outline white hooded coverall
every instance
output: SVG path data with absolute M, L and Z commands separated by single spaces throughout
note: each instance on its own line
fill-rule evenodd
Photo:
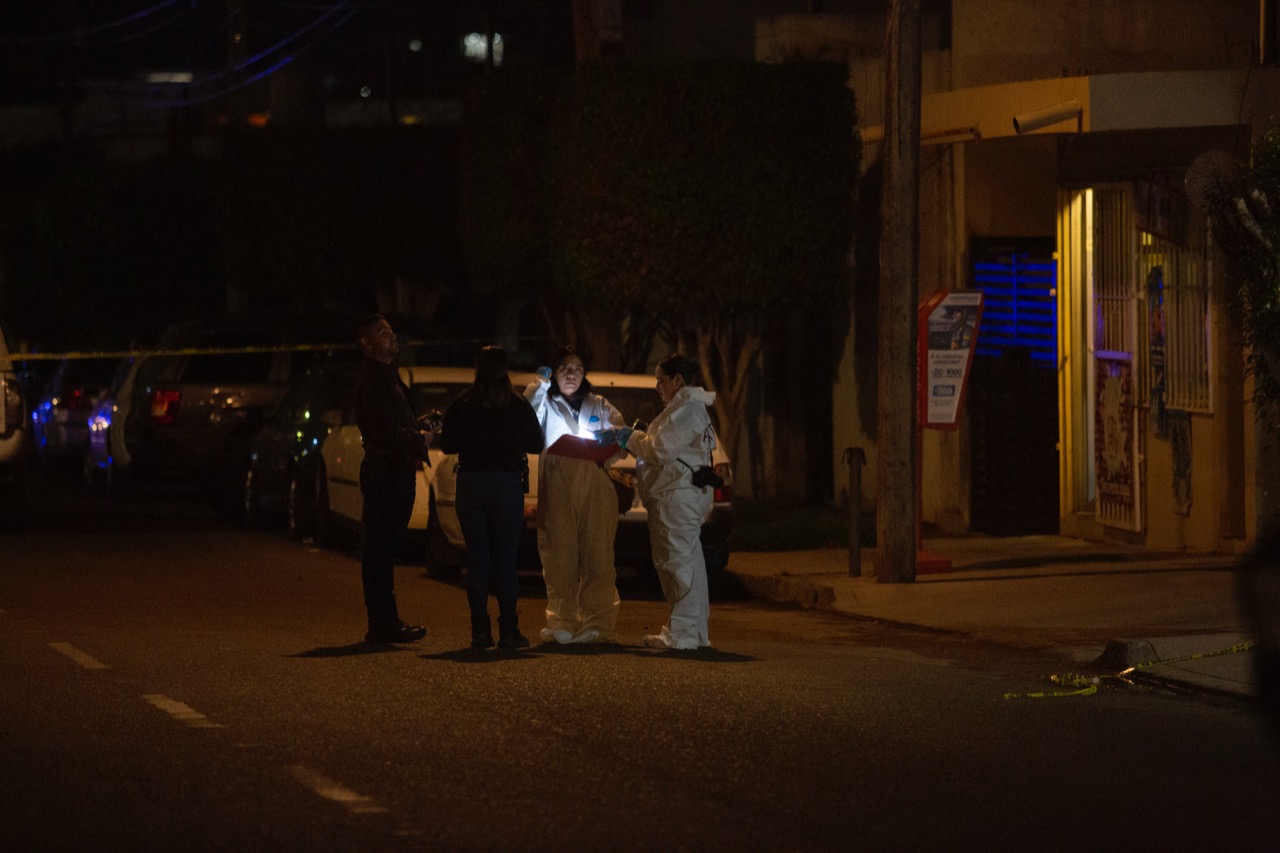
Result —
M 547 595 L 547 632 L 563 643 L 570 640 L 562 631 L 581 641 L 616 642 L 616 622 L 620 600 L 616 585 L 614 542 L 619 518 L 618 495 L 604 466 L 589 461 L 551 454 L 544 451 L 565 434 L 589 436 L 588 424 L 593 416 L 598 418 L 596 430 L 615 429 L 624 425 L 622 414 L 604 398 L 588 391 L 576 416 L 565 397 L 549 395 L 550 380 L 536 380 L 524 391 L 542 426 L 546 443 L 539 462 L 537 524 L 539 549 Z
M 691 484 L 693 469 L 709 464 L 716 441 L 707 408 L 714 402 L 715 393 L 694 385 L 680 388 L 645 432 L 635 431 L 627 441 L 626 449 L 637 457 L 638 492 L 647 512 L 653 560 L 666 598 L 671 608 L 667 625 L 646 643 L 680 649 L 693 649 L 710 645 L 708 630 L 709 596 L 705 562 L 700 542 L 701 527 L 712 506 L 714 494 L 710 487 L 698 488 Z

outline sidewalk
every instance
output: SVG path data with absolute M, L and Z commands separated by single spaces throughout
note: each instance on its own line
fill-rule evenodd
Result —
M 873 548 L 861 551 L 861 577 L 850 577 L 848 549 L 732 554 L 727 571 L 753 596 L 780 604 L 833 611 L 856 617 L 949 632 L 1023 646 L 1042 647 L 1077 663 L 1089 663 L 1118 672 L 1134 665 L 1135 676 L 1197 691 L 1249 696 L 1255 694 L 1251 652 L 1238 650 L 1216 655 L 1250 639 L 1236 600 L 1236 571 L 1242 557 L 1163 552 L 1054 536 L 1001 537 L 969 536 L 925 538 L 924 551 L 951 559 L 952 571 L 918 574 L 915 583 L 878 583 L 873 574 L 877 558 Z

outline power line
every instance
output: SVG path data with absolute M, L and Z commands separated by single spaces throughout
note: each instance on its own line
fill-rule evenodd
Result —
M 176 4 L 184 0 L 164 0 L 139 11 L 99 25 L 62 32 L 0 38 L 0 44 L 13 45 L 60 41 L 79 41 L 88 36 L 119 28 L 143 19 L 161 10 Z M 187 0 L 193 10 L 200 0 Z
M 314 46 L 331 33 L 343 26 L 361 10 L 352 9 L 322 32 L 290 54 L 281 58 L 273 64 L 247 77 L 217 90 L 175 100 L 151 98 L 135 100 L 139 105 L 148 108 L 172 108 L 189 106 L 217 99 L 253 84 L 276 72 L 294 60 L 299 55 Z M 194 82 L 192 86 L 208 86 L 233 74 L 257 63 L 280 48 L 294 41 L 304 33 L 319 25 L 325 19 L 336 13 L 339 7 L 349 5 L 344 2 L 280 42 L 220 74 Z M 191 87 L 185 86 L 184 93 Z
M 120 93 L 127 100 L 147 108 L 172 108 L 189 106 L 214 100 L 251 85 L 278 71 L 333 32 L 345 24 L 361 10 L 360 6 L 353 8 L 351 0 L 328 5 L 325 12 L 270 46 L 224 70 L 182 86 L 182 98 L 169 98 L 158 96 L 161 91 L 174 91 L 171 83 L 161 88 L 152 83 L 121 81 L 106 87 Z M 273 56 L 276 60 L 269 66 L 240 79 L 227 80 Z M 287 56 L 279 57 L 280 51 L 308 35 L 313 36 Z M 330 25 L 318 33 L 312 32 L 330 20 Z M 211 86 L 220 86 L 215 91 L 207 91 Z M 192 90 L 204 90 L 193 94 Z
M 164 19 L 136 32 L 120 36 L 107 40 L 94 41 L 93 47 L 112 47 L 133 43 L 149 36 L 188 16 L 190 12 L 194 10 L 196 4 L 193 2 L 191 7 L 178 11 Z

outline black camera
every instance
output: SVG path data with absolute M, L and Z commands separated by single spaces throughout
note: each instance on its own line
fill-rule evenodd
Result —
M 425 414 L 418 417 L 417 421 L 420 429 L 430 431 L 434 433 L 439 432 L 442 426 L 443 416 L 441 412 L 437 409 L 433 409 Z
M 724 479 L 717 474 L 711 466 L 701 466 L 693 470 L 691 481 L 694 486 L 700 488 L 710 487 L 714 489 L 721 488 L 724 484 Z
M 432 432 L 433 436 L 438 435 L 442 427 L 443 415 L 438 409 L 433 409 L 417 418 L 418 435 L 421 436 L 426 431 Z M 425 442 L 420 447 L 418 453 L 419 458 L 427 467 L 431 467 L 430 453 L 430 444 Z

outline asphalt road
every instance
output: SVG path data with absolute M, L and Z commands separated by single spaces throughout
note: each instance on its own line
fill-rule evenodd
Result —
M 625 585 L 619 647 L 471 651 L 464 592 L 406 564 L 397 576 L 402 616 L 428 625 L 427 640 L 405 648 L 365 646 L 358 569 L 353 552 L 325 552 L 276 534 L 241 532 L 190 501 L 153 496 L 121 505 L 86 497 L 66 484 L 37 486 L 21 529 L 0 533 L 0 850 L 611 850 L 1271 850 L 1280 834 L 1280 746 L 1247 703 L 1106 683 L 1095 696 L 1006 700 L 1004 694 L 1043 690 L 1061 663 L 1038 653 L 735 600 L 715 603 L 711 650 L 686 653 L 645 650 L 638 640 L 663 622 L 664 604 L 647 586 Z M 531 581 L 522 592 L 521 612 L 528 633 L 540 626 L 541 589 Z

